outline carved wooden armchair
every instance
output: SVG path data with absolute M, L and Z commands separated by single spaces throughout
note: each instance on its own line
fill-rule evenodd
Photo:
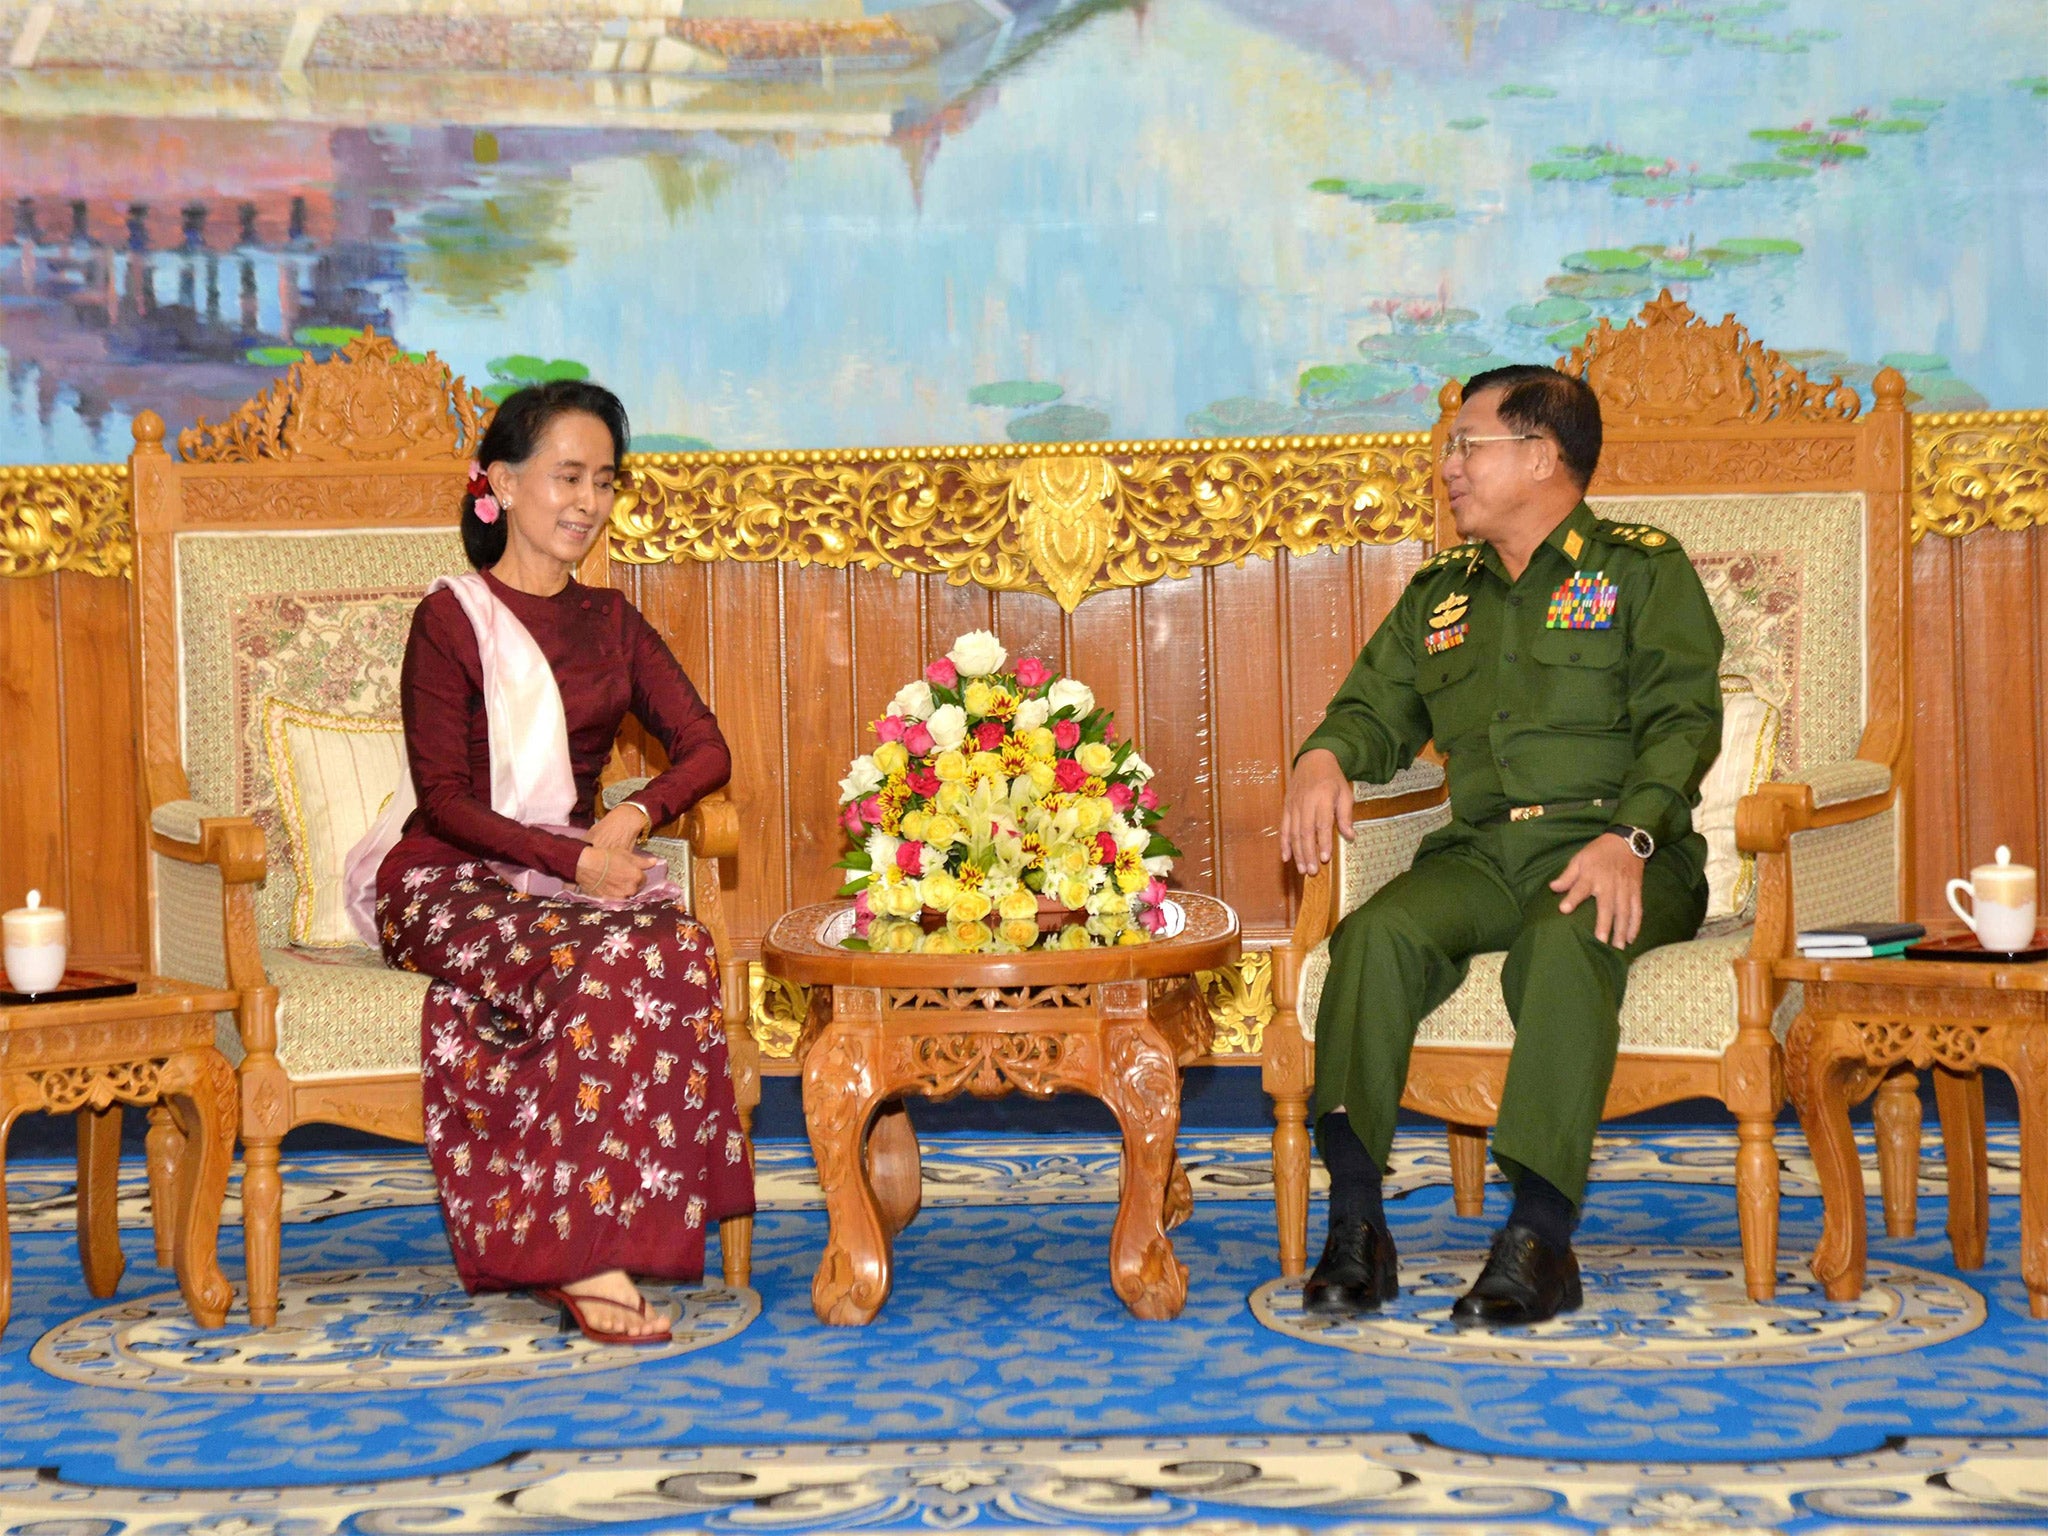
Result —
M 1747 902 L 1692 941 L 1653 951 L 1633 965 L 1621 1018 L 1620 1057 L 1604 1111 L 1613 1117 L 1696 1096 L 1721 1100 L 1736 1118 L 1738 1203 L 1748 1294 L 1761 1301 L 1775 1294 L 1779 1178 L 1773 1125 L 1784 1099 L 1781 1043 L 1799 1004 L 1772 975 L 1800 926 L 1896 916 L 1905 896 L 1909 731 L 1907 436 L 1903 379 L 1888 369 L 1877 376 L 1875 406 L 1861 417 L 1853 390 L 1810 382 L 1728 320 L 1708 327 L 1666 293 L 1622 330 L 1603 325 L 1559 365 L 1588 379 L 1601 398 L 1607 444 L 1588 497 L 1599 514 L 1661 527 L 1678 538 L 1704 579 L 1725 633 L 1724 688 L 1737 676 L 1779 712 L 1777 782 L 1763 782 L 1736 804 L 1731 855 L 1755 859 Z M 1313 1032 L 1334 926 L 1410 862 L 1423 835 L 1450 819 L 1442 769 L 1421 760 L 1388 785 L 1356 785 L 1356 842 L 1307 884 L 1295 933 L 1274 957 L 1276 1016 L 1264 1039 L 1264 1082 L 1275 1103 L 1274 1161 L 1281 1265 L 1289 1275 L 1305 1269 L 1310 1144 L 1304 1111 L 1313 1076 Z M 1448 1121 L 1457 1211 L 1479 1215 L 1486 1149 L 1514 1037 L 1499 985 L 1503 954 L 1475 955 L 1465 984 L 1419 1027 L 1404 1104 Z M 1440 445 L 1462 396 L 1454 383 L 1441 392 Z M 1438 546 L 1456 541 L 1439 483 Z
M 423 1139 L 420 1063 L 423 977 L 390 969 L 338 921 L 309 852 L 323 835 L 327 870 L 360 830 L 310 812 L 299 752 L 312 740 L 376 799 L 404 768 L 397 681 L 412 610 L 434 577 L 467 568 L 454 520 L 459 488 L 491 407 L 433 357 L 410 359 L 368 332 L 330 362 L 304 362 L 225 422 L 183 433 L 176 461 L 164 451 L 162 420 L 147 411 L 134 423 L 135 624 L 153 964 L 163 974 L 234 987 L 243 998 L 237 1016 L 223 1017 L 219 1043 L 239 1070 L 249 1312 L 259 1327 L 276 1320 L 283 1196 L 278 1143 L 292 1126 L 323 1121 L 417 1142 Z M 731 1060 L 743 1125 L 748 1126 L 759 1092 L 744 967 L 732 957 L 720 899 L 720 862 L 737 854 L 737 816 L 729 800 L 712 796 L 648 848 L 664 856 L 714 938 L 722 972 Z M 723 1222 L 720 1252 L 728 1284 L 747 1283 L 752 1219 Z M 153 1178 L 178 1155 L 175 1143 L 155 1147 Z M 602 544 L 582 574 L 604 581 Z

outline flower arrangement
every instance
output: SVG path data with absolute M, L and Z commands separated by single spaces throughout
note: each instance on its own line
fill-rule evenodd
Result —
M 872 728 L 878 745 L 853 761 L 841 784 L 841 820 L 852 846 L 839 865 L 852 873 L 841 894 L 855 896 L 855 931 L 845 944 L 890 953 L 1016 952 L 1032 948 L 1146 943 L 1165 927 L 1166 878 L 1180 850 L 1155 830 L 1164 812 L 1151 783 L 1153 772 L 1086 685 L 1028 654 L 1014 664 L 994 634 L 973 630 L 895 696 Z

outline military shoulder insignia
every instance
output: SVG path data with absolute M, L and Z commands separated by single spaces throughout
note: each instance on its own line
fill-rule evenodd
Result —
M 1477 541 L 1470 541 L 1441 550 L 1423 563 L 1416 572 L 1417 576 L 1435 572 L 1460 561 L 1466 562 L 1468 568 L 1478 561 L 1482 547 Z
M 1598 532 L 1613 541 L 1652 551 L 1677 547 L 1676 542 L 1669 534 L 1648 525 L 1622 523 L 1603 520 L 1598 524 Z
M 1568 531 L 1562 545 L 1563 551 L 1567 558 L 1576 561 L 1580 556 L 1584 548 L 1584 539 L 1578 531 L 1575 529 Z
M 1618 586 L 1605 580 L 1603 571 L 1576 573 L 1553 592 L 1544 623 L 1550 629 L 1590 630 L 1611 628 L 1618 597 Z
M 1428 626 L 1433 629 L 1442 629 L 1454 624 L 1464 617 L 1469 607 L 1469 595 L 1462 591 L 1457 591 L 1444 598 L 1428 616 Z

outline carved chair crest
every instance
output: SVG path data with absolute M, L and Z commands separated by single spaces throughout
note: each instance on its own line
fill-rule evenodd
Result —
M 1776 423 L 1854 420 L 1861 406 L 1859 395 L 1837 377 L 1821 385 L 1750 336 L 1731 314 L 1710 326 L 1666 289 L 1626 325 L 1617 328 L 1605 319 L 1558 366 L 1587 380 L 1599 396 L 1607 425 L 1642 428 L 1705 428 Z
M 407 354 L 392 339 L 367 328 L 324 362 L 304 355 L 285 375 L 220 423 L 201 422 L 178 436 L 179 455 L 189 463 L 254 463 L 269 460 L 325 462 L 458 459 L 472 456 L 493 410 L 491 402 L 457 376 L 433 353 Z

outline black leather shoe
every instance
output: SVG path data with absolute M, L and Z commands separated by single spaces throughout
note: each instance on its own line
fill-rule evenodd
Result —
M 1325 1316 L 1354 1316 L 1375 1311 L 1398 1293 L 1398 1256 L 1390 1233 L 1366 1221 L 1332 1224 L 1324 1252 L 1302 1290 L 1303 1311 Z
M 1469 1291 L 1453 1307 L 1451 1317 L 1455 1326 L 1494 1328 L 1537 1323 L 1582 1306 L 1583 1296 L 1578 1262 L 1570 1246 L 1554 1247 L 1526 1226 L 1508 1225 L 1496 1234 L 1484 1269 Z

